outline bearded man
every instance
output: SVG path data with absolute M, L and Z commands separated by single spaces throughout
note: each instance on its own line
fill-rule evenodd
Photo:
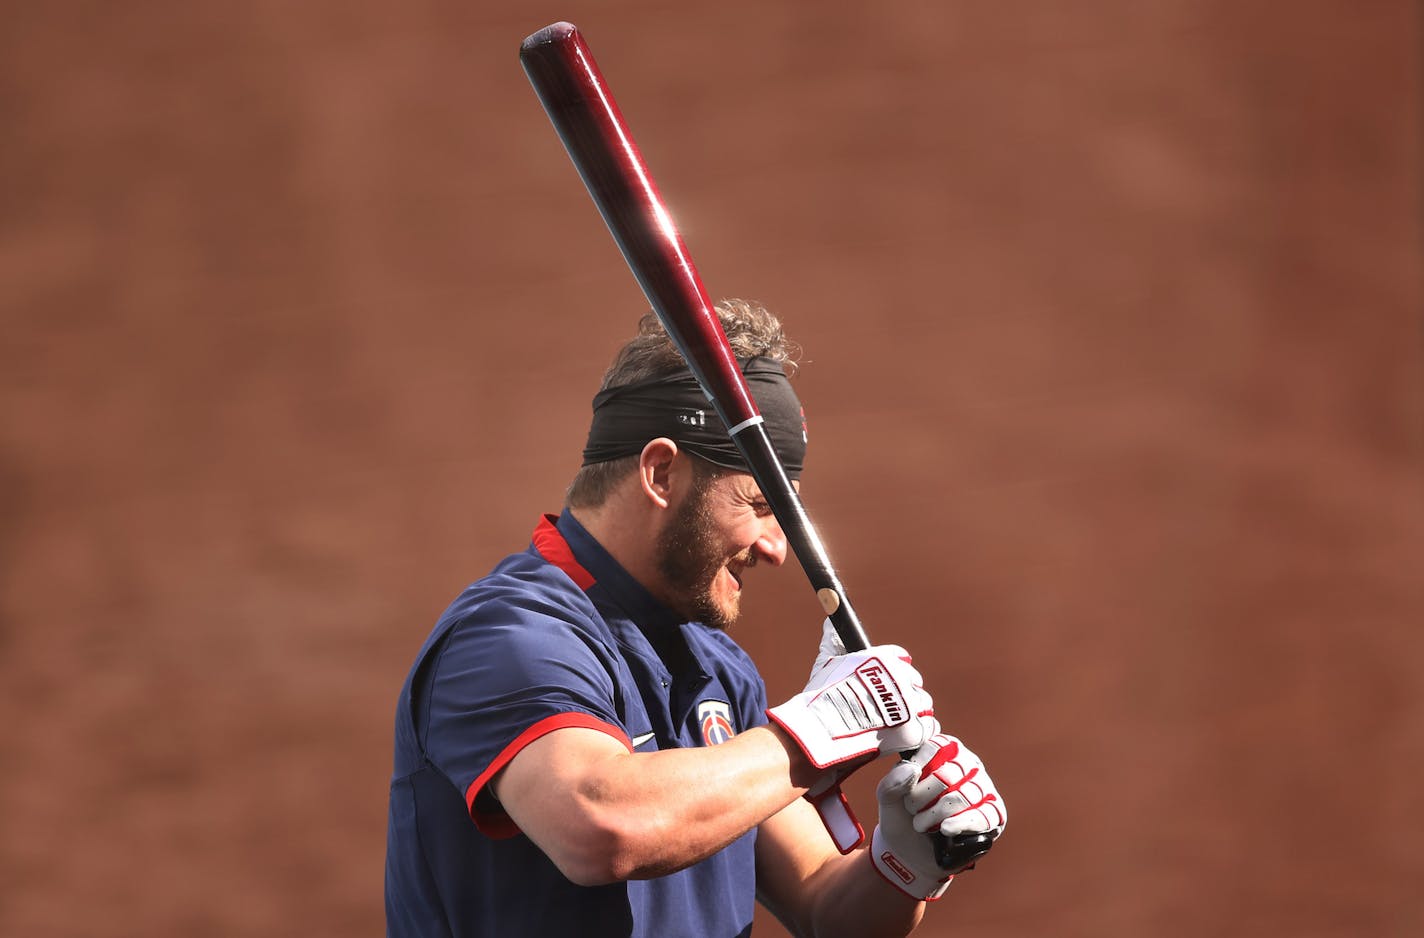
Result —
M 584 458 L 561 515 L 544 515 L 529 544 L 465 590 L 441 617 L 417 657 L 398 701 L 386 868 L 387 927 L 389 936 L 744 936 L 758 899 L 798 936 L 906 935 L 920 922 L 926 900 L 940 897 L 955 872 L 937 867 L 929 833 L 1002 832 L 1005 806 L 976 755 L 939 730 L 929 696 L 903 648 L 885 645 L 846 655 L 828 627 L 804 692 L 771 709 L 757 668 L 730 636 L 748 570 L 785 563 L 788 542 L 746 465 L 655 315 L 617 355 L 597 395 Z M 790 478 L 799 479 L 807 446 L 801 407 L 786 376 L 795 359 L 776 316 L 747 302 L 723 301 L 716 308 Z M 840 853 L 807 796 L 825 797 L 845 775 L 885 752 L 916 752 L 890 771 L 879 786 L 880 818 L 870 845 Z

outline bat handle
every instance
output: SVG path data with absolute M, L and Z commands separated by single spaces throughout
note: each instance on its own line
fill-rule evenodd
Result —
M 972 868 L 978 859 L 985 855 L 993 845 L 995 837 L 990 833 L 968 833 L 957 835 L 951 839 L 936 831 L 931 836 L 934 847 L 936 862 L 939 867 L 947 872 L 956 873 Z

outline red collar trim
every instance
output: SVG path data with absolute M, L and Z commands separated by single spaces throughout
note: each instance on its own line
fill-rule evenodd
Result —
M 557 516 L 552 514 L 545 514 L 533 532 L 532 542 L 537 552 L 548 562 L 556 566 L 566 573 L 580 589 L 587 591 L 596 581 L 595 577 L 578 563 L 570 546 L 556 526 Z

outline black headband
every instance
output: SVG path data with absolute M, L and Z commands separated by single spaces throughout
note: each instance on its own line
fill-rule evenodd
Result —
M 585 466 L 640 453 L 648 442 L 659 437 L 671 438 L 682 448 L 718 466 L 743 472 L 750 471 L 721 419 L 691 373 L 686 367 L 670 375 L 604 390 L 593 398 L 593 418 L 582 460 Z M 798 479 L 803 468 L 806 445 L 805 414 L 780 363 L 761 357 L 740 361 L 745 378 L 764 420 L 764 425 L 789 478 Z

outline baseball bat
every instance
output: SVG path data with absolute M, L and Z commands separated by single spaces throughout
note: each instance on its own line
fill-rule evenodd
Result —
M 757 405 L 724 334 L 714 306 L 601 73 L 576 26 L 559 21 L 531 35 L 521 43 L 520 61 L 544 108 L 642 290 L 742 453 L 827 615 L 848 651 L 864 650 L 871 644 L 822 543 L 773 447 Z M 966 868 L 991 847 L 992 836 L 972 833 L 949 840 L 935 835 L 937 859 L 945 870 Z

